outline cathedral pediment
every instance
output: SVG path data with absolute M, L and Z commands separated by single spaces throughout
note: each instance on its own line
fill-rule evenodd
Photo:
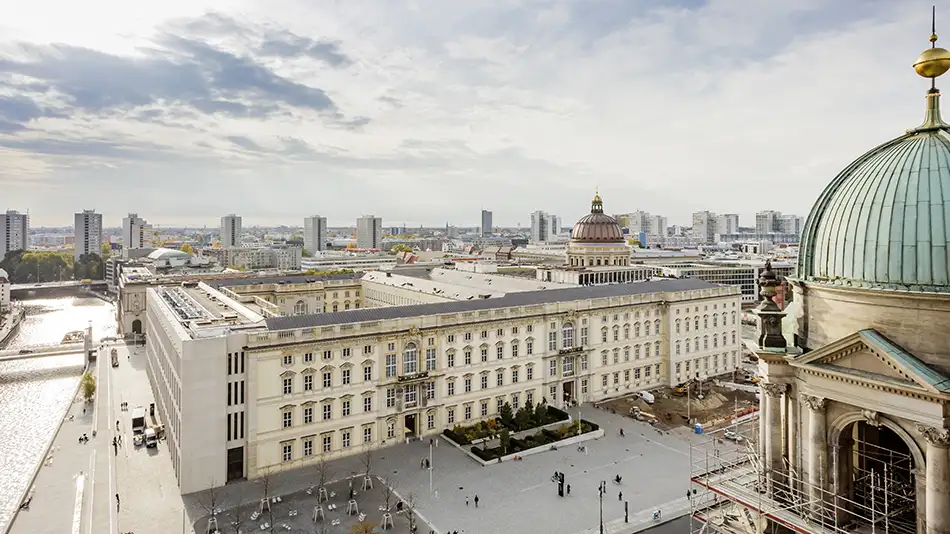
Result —
M 792 366 L 865 381 L 881 382 L 909 389 L 915 389 L 932 393 L 950 393 L 950 378 L 929 366 L 913 355 L 875 330 L 866 328 L 839 340 L 790 360 Z

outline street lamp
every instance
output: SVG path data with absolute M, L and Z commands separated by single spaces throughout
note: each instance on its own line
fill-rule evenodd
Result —
M 429 479 L 429 483 L 430 495 L 433 491 L 433 465 L 432 461 L 433 453 L 433 449 L 432 451 L 433 445 L 432 441 L 430 438 L 429 447 L 429 459 L 428 463 Z
M 606 485 L 605 481 L 602 481 L 599 487 L 600 514 L 599 530 L 600 534 L 604 534 L 603 509 L 603 498 L 606 492 Z

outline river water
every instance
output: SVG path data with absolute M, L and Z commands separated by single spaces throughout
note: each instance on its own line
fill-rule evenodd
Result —
M 72 400 L 82 373 L 84 361 L 81 355 L 69 355 L 0 362 L 0 468 L 0 532 L 4 531 L 36 467 Z M 61 298 L 18 301 L 27 314 L 17 333 L 4 349 L 18 349 L 35 345 L 58 344 L 67 331 L 83 330 L 92 322 L 94 339 L 115 335 L 116 329 L 114 305 L 92 298 Z

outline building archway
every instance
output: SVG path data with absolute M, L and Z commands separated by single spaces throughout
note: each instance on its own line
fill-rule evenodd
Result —
M 832 485 L 829 489 L 836 494 L 837 521 L 840 526 L 850 525 L 854 528 L 869 528 L 873 522 L 879 528 L 886 526 L 889 532 L 904 534 L 917 534 L 924 523 L 925 505 L 925 456 L 916 441 L 896 422 L 876 412 L 864 410 L 841 415 L 832 425 L 829 443 L 832 452 L 830 468 Z
M 142 321 L 139 319 L 135 319 L 132 323 L 132 333 L 135 334 L 142 334 Z

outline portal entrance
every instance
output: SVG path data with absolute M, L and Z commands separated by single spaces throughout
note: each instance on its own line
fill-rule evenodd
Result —
M 565 406 L 569 406 L 576 400 L 576 390 L 574 381 L 570 381 L 563 383 L 563 401 Z
M 866 529 L 870 532 L 878 528 L 891 533 L 917 534 L 917 488 L 914 461 L 908 446 L 898 434 L 886 426 L 875 426 L 861 420 L 843 431 L 840 438 L 841 452 L 835 460 L 839 463 L 835 466 L 837 494 L 844 498 L 839 503 L 840 507 L 847 510 L 846 518 L 838 518 L 845 524 L 857 529 Z
M 138 319 L 135 319 L 132 323 L 132 333 L 135 334 L 142 334 L 142 321 Z
M 405 432 L 407 437 L 415 437 L 417 430 L 417 414 L 410 414 L 405 416 L 404 422 Z

